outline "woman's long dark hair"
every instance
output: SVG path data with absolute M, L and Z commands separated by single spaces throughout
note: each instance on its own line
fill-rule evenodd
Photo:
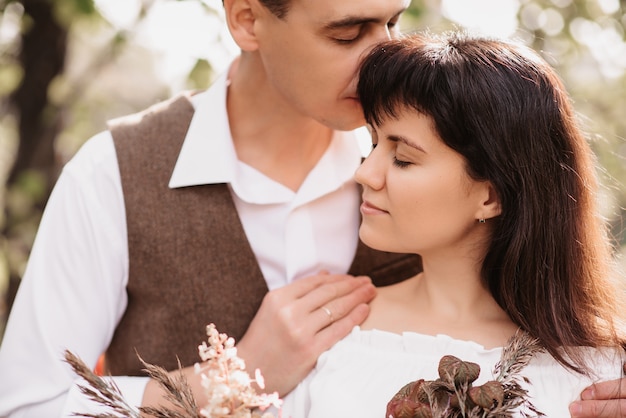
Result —
M 395 118 L 402 110 L 411 109 L 432 117 L 437 133 L 446 144 L 465 158 L 469 175 L 476 180 L 487 180 L 493 184 L 501 201 L 502 213 L 492 221 L 492 240 L 483 263 L 482 276 L 496 300 L 516 324 L 537 338 L 559 362 L 577 371 L 589 372 L 579 350 L 569 350 L 575 346 L 599 346 L 623 344 L 615 325 L 624 293 L 618 293 L 612 275 L 612 249 L 603 220 L 599 215 L 595 194 L 598 188 L 592 151 L 577 123 L 576 116 L 562 83 L 552 68 L 532 50 L 516 43 L 451 31 L 439 36 L 413 35 L 383 43 L 372 50 L 362 64 L 358 91 L 368 124 L 379 125 L 387 118 Z

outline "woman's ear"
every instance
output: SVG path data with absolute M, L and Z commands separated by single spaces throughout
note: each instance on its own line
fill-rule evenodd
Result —
M 224 0 L 224 4 L 226 20 L 229 30 L 234 40 L 243 51 L 255 51 L 258 47 L 258 43 L 255 31 L 255 24 L 257 17 L 257 13 L 259 9 L 253 2 L 257 0 Z
M 493 218 L 500 215 L 502 210 L 501 205 L 500 199 L 498 195 L 496 190 L 491 183 L 487 181 L 484 184 L 485 189 L 484 192 L 484 198 L 482 202 L 481 201 L 481 206 L 477 215 L 477 219 L 488 219 Z

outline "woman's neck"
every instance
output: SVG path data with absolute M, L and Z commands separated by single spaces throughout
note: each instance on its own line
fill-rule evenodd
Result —
M 371 304 L 371 313 L 362 326 L 363 329 L 380 329 L 396 333 L 413 332 L 429 335 L 445 334 L 455 339 L 473 341 L 487 348 L 502 347 L 518 328 L 497 303 L 476 272 L 456 271 L 450 265 L 433 270 L 429 269 L 427 261 L 424 266 L 424 272 L 410 279 L 392 286 L 380 288 L 378 295 Z

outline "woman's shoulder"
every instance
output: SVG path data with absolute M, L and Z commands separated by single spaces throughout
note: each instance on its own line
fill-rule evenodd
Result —
M 626 361 L 626 354 L 623 349 L 616 347 L 590 348 L 592 347 L 578 347 L 577 349 L 582 354 L 582 358 L 585 362 L 585 366 L 589 370 L 588 375 L 582 374 L 568 368 L 556 361 L 552 356 L 545 352 L 537 355 L 532 359 L 528 366 L 529 373 L 550 376 L 555 379 L 564 380 L 572 379 L 585 380 L 591 382 L 605 380 L 616 379 L 622 377 L 622 366 Z
M 590 370 L 590 375 L 580 374 L 570 369 L 557 362 L 553 357 L 546 353 L 537 354 L 519 374 L 524 377 L 529 396 L 535 407 L 549 417 L 556 416 L 569 416 L 568 406 L 572 402 L 579 399 L 582 391 L 595 382 L 617 379 L 621 377 L 622 364 L 626 359 L 622 350 L 618 349 L 603 349 L 579 348 L 584 351 Z

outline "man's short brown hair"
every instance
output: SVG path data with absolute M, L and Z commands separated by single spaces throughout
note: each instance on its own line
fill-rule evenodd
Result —
M 285 17 L 289 9 L 290 4 L 290 0 L 260 0 L 261 3 L 276 16 L 281 19 Z
M 279 18 L 283 18 L 288 14 L 290 4 L 290 0 L 259 0 L 263 5 L 275 15 Z

